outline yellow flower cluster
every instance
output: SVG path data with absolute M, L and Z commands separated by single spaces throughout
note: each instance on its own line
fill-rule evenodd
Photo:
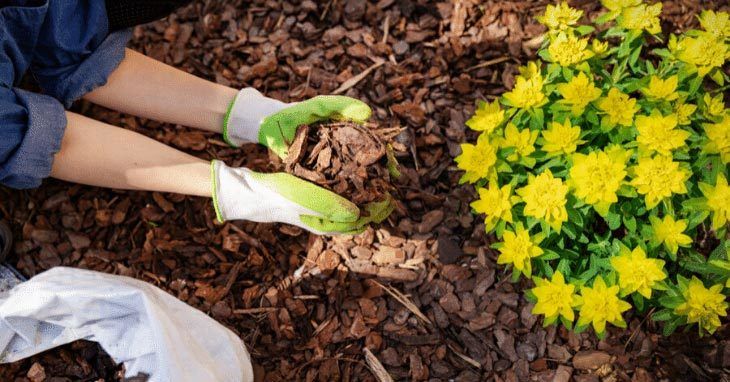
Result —
M 672 216 L 668 215 L 661 219 L 655 216 L 650 216 L 650 221 L 653 232 L 652 241 L 656 245 L 664 244 L 668 251 L 672 254 L 676 254 L 679 247 L 689 247 L 692 242 L 692 239 L 684 233 L 688 225 L 687 220 L 675 220 Z
M 597 99 L 601 96 L 601 90 L 596 87 L 591 79 L 582 72 L 581 71 L 578 75 L 573 77 L 568 83 L 558 84 L 557 89 L 563 98 L 562 103 L 570 106 L 573 115 L 578 116 L 582 114 L 586 106 L 591 102 Z
M 636 292 L 647 298 L 651 298 L 652 290 L 658 282 L 665 279 L 666 275 L 663 271 L 664 261 L 657 259 L 648 258 L 645 252 L 641 247 L 637 247 L 632 251 L 625 247 L 621 247 L 619 256 L 615 256 L 610 259 L 611 264 L 618 274 L 621 293 L 625 295 Z
M 544 14 L 536 18 L 538 21 L 547 27 L 552 31 L 563 31 L 575 25 L 582 16 L 583 12 L 570 7 L 567 2 L 563 2 L 557 5 L 549 5 L 547 6 Z
M 608 287 L 602 276 L 597 276 L 592 287 L 584 286 L 580 288 L 580 296 L 578 302 L 580 308 L 577 326 L 583 326 L 591 324 L 597 334 L 601 334 L 605 332 L 607 322 L 619 327 L 626 327 L 626 324 L 621 314 L 631 308 L 631 305 L 618 297 L 619 289 L 618 285 Z
M 726 297 L 721 292 L 724 286 L 718 283 L 709 288 L 705 287 L 701 280 L 693 276 L 689 283 L 688 288 L 684 291 L 683 295 L 685 302 L 674 309 L 676 314 L 687 317 L 687 322 L 691 324 L 696 323 L 704 330 L 711 334 L 721 325 L 720 317 L 726 317 L 727 313 L 728 303 L 725 301 Z
M 564 184 L 560 178 L 555 178 L 549 169 L 537 176 L 530 174 L 527 185 L 517 190 L 517 194 L 520 195 L 525 203 L 524 214 L 544 221 L 554 229 L 559 232 L 563 222 L 567 221 L 566 198 L 568 191 L 568 187 Z
M 543 250 L 538 245 L 540 240 L 530 237 L 529 232 L 519 224 L 514 231 L 505 231 L 503 241 L 499 249 L 500 254 L 497 260 L 497 264 L 511 264 L 515 270 L 530 277 L 532 273 L 531 259 L 538 257 L 543 254 Z
M 640 149 L 665 155 L 671 155 L 673 150 L 685 146 L 686 139 L 690 136 L 689 132 L 677 128 L 678 122 L 676 114 L 672 114 L 664 116 L 655 108 L 650 116 L 640 116 L 636 117 L 636 127 L 639 135 L 636 139 Z
M 546 152 L 550 156 L 565 154 L 565 155 L 570 154 L 576 151 L 578 145 L 586 142 L 580 139 L 581 131 L 580 126 L 572 126 L 570 119 L 566 119 L 562 124 L 558 122 L 551 122 L 548 130 L 542 131 L 542 150 Z
M 606 216 L 611 205 L 618 201 L 617 193 L 622 184 L 627 173 L 625 164 L 626 154 L 622 149 L 610 151 L 594 151 L 588 154 L 574 154 L 573 159 L 573 164 L 570 170 L 568 183 L 574 190 L 576 197 L 593 206 L 596 211 L 602 216 Z
M 490 133 L 496 129 L 501 124 L 505 117 L 504 110 L 502 110 L 497 100 L 491 103 L 480 101 L 474 115 L 466 123 L 467 126 L 476 131 L 482 131 Z
M 676 100 L 679 96 L 677 92 L 676 92 L 678 84 L 678 75 L 673 75 L 666 79 L 662 79 L 655 75 L 650 78 L 649 86 L 640 90 L 648 97 L 657 100 L 664 100 L 669 101 Z
M 588 49 L 588 38 L 578 38 L 572 34 L 560 33 L 549 43 L 548 52 L 553 61 L 558 63 L 562 66 L 569 66 L 580 63 L 592 57 L 594 53 Z
M 506 185 L 499 188 L 496 182 L 491 182 L 488 188 L 481 188 L 477 189 L 480 199 L 471 203 L 471 207 L 478 213 L 485 214 L 485 228 L 488 232 L 493 230 L 500 220 L 510 223 L 512 223 L 512 206 L 520 199 L 512 195 L 512 189 L 510 185 Z
M 661 156 L 639 158 L 638 164 L 632 168 L 633 172 L 633 178 L 630 183 L 635 187 L 638 193 L 644 195 L 647 209 L 652 209 L 663 200 L 675 194 L 683 194 L 687 192 L 685 182 L 690 176 L 688 171 L 680 167 L 680 163 L 673 161 L 671 157 Z
M 540 278 L 535 279 L 536 287 L 531 290 L 536 297 L 537 301 L 532 311 L 533 314 L 541 314 L 545 316 L 545 322 L 548 324 L 555 322 L 561 316 L 569 322 L 573 322 L 575 317 L 573 308 L 578 304 L 578 297 L 575 293 L 575 286 L 565 282 L 564 276 L 560 271 L 556 271 L 551 280 Z
M 639 109 L 636 99 L 630 97 L 614 87 L 609 90 L 608 94 L 597 102 L 598 109 L 605 113 L 607 123 L 604 124 L 610 128 L 618 125 L 630 127 L 633 123 L 634 116 Z
M 725 12 L 704 11 L 700 17 L 700 24 L 705 29 L 691 36 L 687 35 L 680 36 L 679 40 L 672 38 L 669 42 L 669 49 L 677 59 L 689 65 L 697 70 L 700 76 L 704 76 L 714 69 L 721 67 L 730 56 L 730 48 L 725 41 L 730 34 L 730 16 Z
M 539 132 L 528 129 L 519 130 L 514 124 L 509 123 L 504 130 L 504 135 L 500 140 L 498 145 L 502 148 L 512 148 L 516 151 L 507 157 L 507 161 L 517 161 L 522 157 L 526 157 L 535 151 L 534 144 L 538 136 Z
M 527 109 L 540 107 L 547 103 L 547 99 L 542 90 L 543 86 L 543 79 L 538 73 L 528 79 L 522 76 L 518 76 L 513 90 L 504 94 L 503 97 L 513 106 L 519 108 Z
M 730 114 L 726 114 L 720 122 L 709 124 L 704 124 L 704 129 L 708 139 L 704 149 L 707 153 L 716 154 L 720 154 L 720 157 L 723 163 L 727 165 L 730 161 Z
M 490 143 L 488 135 L 482 134 L 477 140 L 476 145 L 468 144 L 461 144 L 462 154 L 458 156 L 455 160 L 459 168 L 465 172 L 460 181 L 463 182 L 475 183 L 480 179 L 487 178 L 492 171 L 497 159 L 496 152 L 496 147 Z
M 600 337 L 608 324 L 626 327 L 622 314 L 634 305 L 643 312 L 656 308 L 655 319 L 699 325 L 701 333 L 715 331 L 727 313 L 726 296 L 730 281 L 719 269 L 730 271 L 730 261 L 721 250 L 708 253 L 693 241 L 698 231 L 725 246 L 730 225 L 730 186 L 727 181 L 730 161 L 730 110 L 725 108 L 724 91 L 730 79 L 723 67 L 730 55 L 730 16 L 725 12 L 703 11 L 698 20 L 703 29 L 668 38 L 667 46 L 647 52 L 646 42 L 659 40 L 660 26 L 661 2 L 650 3 L 643 0 L 600 0 L 609 12 L 599 15 L 596 24 L 612 21 L 613 26 L 596 28 L 579 25 L 584 13 L 562 2 L 548 6 L 538 21 L 547 27 L 546 40 L 537 55 L 548 62 L 532 61 L 521 67 L 513 88 L 492 102 L 479 101 L 472 117 L 466 123 L 470 134 L 479 133 L 475 144 L 463 144 L 455 163 L 463 173 L 460 182 L 474 183 L 479 198 L 470 204 L 473 211 L 483 215 L 485 230 L 497 236 L 498 264 L 511 266 L 514 281 L 522 275 L 533 278 L 535 285 L 526 296 L 535 303 L 532 313 L 543 315 L 545 325 L 560 322 L 579 331 L 591 326 Z M 712 285 L 695 278 L 687 280 L 680 274 L 712 274 Z M 719 87 L 702 86 L 712 79 Z M 712 271 L 700 272 L 699 268 L 713 266 Z
M 630 7 L 622 8 L 619 19 L 619 26 L 631 30 L 644 30 L 652 34 L 657 34 L 661 32 L 660 19 L 659 19 L 662 9 L 662 3 L 659 2 L 652 5 L 640 4 Z
M 707 200 L 706 205 L 713 215 L 712 222 L 713 229 L 718 230 L 725 226 L 730 220 L 730 187 L 726 178 L 722 173 L 717 178 L 715 186 L 712 186 L 702 182 L 699 183 L 699 188 Z

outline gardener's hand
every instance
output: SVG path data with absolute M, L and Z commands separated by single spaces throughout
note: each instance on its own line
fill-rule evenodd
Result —
M 258 222 L 280 222 L 294 225 L 318 234 L 355 234 L 364 230 L 364 223 L 358 220 L 360 212 L 355 204 L 325 189 L 287 173 L 257 173 L 245 168 L 232 168 L 219 161 L 214 160 L 211 164 L 213 179 L 213 199 L 218 221 L 243 219 Z
M 283 158 L 287 156 L 289 147 L 295 136 L 298 126 L 326 120 L 347 120 L 359 123 L 365 122 L 371 116 L 371 109 L 364 103 L 358 100 L 343 96 L 318 96 L 303 102 L 287 104 L 277 100 L 266 97 L 254 89 L 250 88 L 244 88 L 238 94 L 232 103 L 224 121 L 223 134 L 225 141 L 234 146 L 239 146 L 246 142 L 258 142 L 268 147 L 279 156 Z

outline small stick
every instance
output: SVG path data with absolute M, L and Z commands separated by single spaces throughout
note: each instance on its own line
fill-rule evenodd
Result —
M 379 382 L 393 382 L 393 380 L 382 364 L 366 346 L 363 350 L 365 355 L 365 359 L 369 367 Z
M 233 314 L 239 314 L 243 315 L 247 314 L 251 315 L 265 313 L 269 312 L 276 311 L 281 308 L 271 307 L 258 307 L 260 308 L 239 309 L 233 310 Z
M 497 64 L 507 61 L 511 59 L 509 56 L 505 56 L 501 57 L 486 61 L 466 69 L 467 73 L 468 72 L 481 68 L 486 67 Z
M 376 62 L 362 72 L 346 81 L 338 88 L 331 94 L 337 95 L 343 93 L 353 87 L 368 75 L 374 70 L 384 64 L 386 62 L 383 60 L 378 58 Z

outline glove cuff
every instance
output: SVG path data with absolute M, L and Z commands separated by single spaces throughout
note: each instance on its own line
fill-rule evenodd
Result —
M 247 142 L 260 142 L 259 135 L 260 127 L 265 118 L 282 110 L 289 106 L 288 104 L 271 98 L 266 97 L 256 90 L 252 88 L 245 88 L 240 90 L 229 106 L 223 124 L 223 138 L 230 145 L 234 147 L 238 147 Z

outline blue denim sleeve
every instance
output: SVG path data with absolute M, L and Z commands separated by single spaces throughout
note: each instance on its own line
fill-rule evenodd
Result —
M 36 187 L 40 185 L 42 180 L 50 175 L 54 154 L 59 151 L 66 124 L 65 110 L 57 100 L 49 96 L 37 94 L 18 89 L 12 89 L 2 86 L 0 90 L 0 183 L 13 188 L 23 189 Z
M 31 188 L 39 185 L 42 179 L 50 174 L 54 154 L 58 151 L 66 124 L 65 113 L 62 105 L 55 99 L 49 96 L 35 94 L 14 88 L 17 81 L 28 68 L 48 6 L 45 2 L 34 2 L 22 0 L 10 0 L 1 3 L 0 10 L 0 183 L 16 188 Z
M 96 88 L 105 84 L 109 76 L 116 68 L 124 57 L 124 49 L 131 36 L 131 30 L 124 30 L 109 34 L 105 2 L 90 0 L 64 0 L 62 1 L 48 1 L 48 10 L 43 24 L 40 30 L 37 44 L 30 69 L 44 92 L 55 98 L 68 108 L 77 99 Z

